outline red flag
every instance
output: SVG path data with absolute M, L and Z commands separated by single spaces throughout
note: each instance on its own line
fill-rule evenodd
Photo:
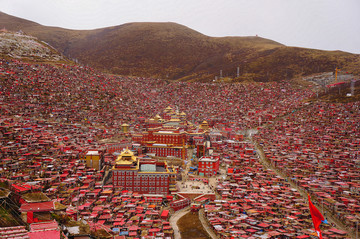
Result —
M 309 204 L 310 212 L 313 222 L 315 230 L 319 238 L 322 239 L 322 235 L 320 229 L 320 224 L 325 220 L 323 216 L 318 209 L 314 206 L 312 202 L 311 203 L 310 195 L 308 195 Z

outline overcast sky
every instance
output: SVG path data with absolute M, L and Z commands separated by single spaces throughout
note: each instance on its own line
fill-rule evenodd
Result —
M 92 29 L 124 24 L 130 22 L 174 22 L 182 24 L 209 36 L 258 36 L 274 40 L 286 45 L 327 50 L 340 50 L 360 54 L 360 0 L 222 0 L 97 0 L 0 0 L 0 10 L 8 14 L 34 21 L 47 26 L 55 26 L 72 29 Z

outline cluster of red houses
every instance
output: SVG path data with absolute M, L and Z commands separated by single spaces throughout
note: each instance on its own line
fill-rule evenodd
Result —
M 239 140 L 238 132 L 267 123 L 274 123 L 268 128 L 259 128 L 259 133 L 253 137 L 262 145 L 268 161 L 287 175 L 288 179 L 307 190 L 317 202 L 323 205 L 325 211 L 333 213 L 348 226 L 349 230 L 354 230 L 360 221 L 359 212 L 359 124 L 360 106 L 358 102 L 348 104 L 306 103 L 302 100 L 314 94 L 307 87 L 294 89 L 289 82 L 274 82 L 254 84 L 190 83 L 110 76 L 94 71 L 90 67 L 25 63 L 19 60 L 0 59 L 0 168 L 1 184 L 9 186 L 12 200 L 19 204 L 24 221 L 31 224 L 31 232 L 25 233 L 23 227 L 0 230 L 0 234 L 30 237 L 31 233 L 52 233 L 57 236 L 60 231 L 50 216 L 50 212 L 57 212 L 77 220 L 84 219 L 91 229 L 103 230 L 110 235 L 138 238 L 173 237 L 173 231 L 168 222 L 169 211 L 164 209 L 165 204 L 176 210 L 189 205 L 191 201 L 180 194 L 168 195 L 175 180 L 173 169 L 166 164 L 146 157 L 136 156 L 132 151 L 126 151 L 117 158 L 112 154 L 121 150 L 131 142 L 104 143 L 113 138 L 123 138 L 130 134 L 134 142 L 145 148 L 146 152 L 161 157 L 171 156 L 184 159 L 188 153 L 188 145 L 194 145 L 199 159 L 198 171 L 200 177 L 211 177 L 218 173 L 220 163 L 229 166 L 228 175 L 216 188 L 220 201 L 209 202 L 205 209 L 207 219 L 220 237 L 306 238 L 311 237 L 313 232 L 306 203 L 296 190 L 291 189 L 288 182 L 262 167 L 254 153 L 255 147 Z M 329 225 L 323 228 L 327 238 L 346 238 L 347 234 Z M 43 193 L 47 196 L 36 200 L 29 199 L 29 193 Z M 64 233 L 70 235 L 76 230 L 68 226 Z M 285 118 L 272 122 L 273 118 L 288 114 Z M 218 129 L 206 133 L 210 127 Z M 207 156 L 211 149 L 215 154 Z M 145 120 L 155 113 L 156 117 Z M 174 105 L 177 109 L 173 109 L 167 105 Z M 193 124 L 201 124 L 197 129 Z
M 86 160 L 82 156 L 89 149 L 95 148 L 106 149 L 107 145 L 98 144 L 96 140 L 92 141 L 85 140 L 85 135 L 89 136 L 96 135 L 97 129 L 75 125 L 63 125 L 54 122 L 17 118 L 8 118 L 2 117 L 0 124 L 1 134 L 0 141 L 2 145 L 1 156 L 7 160 L 1 160 L 1 180 L 4 185 L 8 185 L 11 192 L 10 196 L 20 207 L 20 212 L 24 221 L 32 225 L 38 223 L 44 223 L 52 220 L 50 213 L 57 212 L 70 216 L 75 220 L 83 219 L 95 225 L 91 230 L 97 228 L 109 231 L 109 235 L 118 234 L 126 235 L 127 233 L 145 236 L 172 236 L 172 230 L 168 224 L 168 216 L 163 215 L 163 202 L 173 200 L 162 195 L 158 196 L 145 196 L 141 194 L 134 194 L 123 186 L 103 186 L 103 179 L 105 175 L 105 169 L 97 170 L 87 166 Z M 115 165 L 115 157 L 106 153 L 103 164 L 105 168 Z M 44 192 L 46 196 L 36 200 L 30 200 L 28 194 Z M 53 233 L 48 226 L 45 230 L 49 235 Z M 11 234 L 10 231 L 17 231 L 10 228 L 5 232 Z M 138 217 L 137 221 L 129 220 L 133 217 Z M 135 225 L 140 229 L 132 231 Z M 167 189 L 171 181 L 167 179 Z M 115 222 L 122 222 L 115 227 Z M 159 223 L 164 226 L 159 229 Z M 136 205 L 137 210 L 131 205 Z M 141 225 L 144 220 L 146 225 Z
M 360 157 L 360 137 L 359 124 L 360 106 L 359 102 L 342 104 L 314 103 L 277 122 L 270 128 L 261 129 L 260 134 L 254 137 L 262 144 L 266 156 L 270 163 L 276 166 L 294 182 L 316 198 L 319 203 L 347 225 L 350 230 L 355 230 L 360 220 Z
M 64 123 L 77 123 L 95 125 L 101 125 L 108 133 L 115 134 L 122 124 L 126 123 L 135 128 L 143 127 L 144 119 L 151 117 L 157 113 L 161 116 L 161 111 L 169 105 L 177 106 L 180 112 L 185 111 L 187 119 L 196 124 L 200 124 L 205 118 L 211 127 L 215 125 L 219 128 L 236 128 L 241 130 L 253 127 L 270 120 L 280 115 L 291 112 L 292 109 L 303 105 L 302 99 L 309 97 L 313 92 L 307 88 L 296 89 L 288 82 L 273 82 L 257 84 L 198 83 L 170 82 L 163 80 L 110 76 L 96 71 L 88 67 L 63 65 L 37 64 L 26 63 L 19 60 L 0 59 L 0 78 L 5 79 L 1 84 L 2 100 L 1 115 L 13 115 L 50 119 Z M 157 122 L 149 122 L 149 127 L 156 127 Z M 164 116 L 164 120 L 169 120 L 169 124 L 176 123 Z
M 297 190 L 291 188 L 287 180 L 278 176 L 272 171 L 263 167 L 254 153 L 255 152 L 248 150 L 255 147 L 248 143 L 242 143 L 240 148 L 238 145 L 229 145 L 222 149 L 218 152 L 225 158 L 229 167 L 227 171 L 227 177 L 219 183 L 216 188 L 217 192 L 221 195 L 221 199 L 216 200 L 205 206 L 205 213 L 208 221 L 215 231 L 219 238 L 312 238 L 316 235 L 313 226 L 309 212 L 308 203 L 300 194 Z M 322 227 L 324 238 L 349 238 L 346 232 L 339 230 L 329 224 L 325 224 Z

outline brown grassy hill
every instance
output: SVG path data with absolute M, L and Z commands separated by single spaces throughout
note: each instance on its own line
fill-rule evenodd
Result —
M 21 30 L 40 39 L 49 43 L 65 55 L 76 59 L 85 64 L 114 73 L 126 75 L 148 76 L 184 80 L 207 80 L 212 79 L 222 70 L 224 76 L 235 77 L 237 66 L 240 70 L 240 76 L 237 81 L 248 79 L 260 81 L 276 80 L 327 71 L 331 71 L 336 67 L 340 67 L 344 70 L 356 72 L 360 65 L 360 56 L 338 51 L 333 52 L 284 46 L 279 43 L 259 37 L 225 37 L 219 38 L 209 37 L 184 26 L 174 23 L 130 23 L 118 26 L 83 31 L 43 26 L 37 23 L 14 17 L 0 12 L 0 26 L 14 31 Z

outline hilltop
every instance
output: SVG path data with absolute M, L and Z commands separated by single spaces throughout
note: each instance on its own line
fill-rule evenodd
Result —
M 259 81 L 269 81 L 287 79 L 316 73 L 333 71 L 336 67 L 357 74 L 360 64 L 360 55 L 337 51 L 326 51 L 285 46 L 277 42 L 259 37 L 209 37 L 180 24 L 172 23 L 129 23 L 117 26 L 91 30 L 72 30 L 55 27 L 43 26 L 37 23 L 5 14 L 0 12 L 0 26 L 13 31 L 22 31 L 50 44 L 66 56 L 77 59 L 82 63 L 114 74 L 141 76 L 183 80 L 210 80 L 219 75 L 222 69 L 222 76 L 235 78 L 239 66 L 239 76 L 234 81 L 250 80 Z

